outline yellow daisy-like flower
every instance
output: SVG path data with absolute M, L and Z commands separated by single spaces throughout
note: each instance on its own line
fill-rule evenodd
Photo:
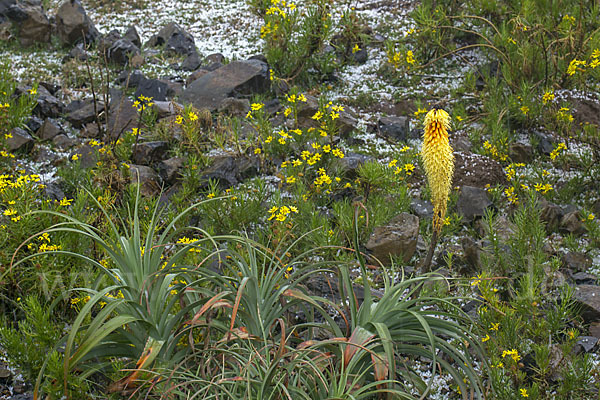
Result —
M 454 158 L 452 149 L 449 143 L 448 130 L 450 127 L 450 117 L 448 113 L 441 109 L 433 109 L 425 116 L 423 143 L 421 154 L 424 163 L 424 167 L 432 193 L 432 201 L 434 208 L 433 226 L 435 231 L 441 232 L 447 209 L 447 201 L 449 196 L 454 170 Z

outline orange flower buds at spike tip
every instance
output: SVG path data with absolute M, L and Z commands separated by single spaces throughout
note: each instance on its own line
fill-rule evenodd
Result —
M 424 163 L 424 167 L 431 190 L 432 202 L 434 207 L 433 228 L 439 235 L 443 225 L 447 208 L 447 201 L 449 196 L 454 169 L 454 158 L 452 149 L 449 143 L 448 132 L 450 125 L 450 117 L 447 112 L 441 109 L 433 109 L 425 116 L 423 143 L 421 155 Z

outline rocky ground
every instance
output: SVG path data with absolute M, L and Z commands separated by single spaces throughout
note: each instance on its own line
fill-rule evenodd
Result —
M 37 105 L 25 128 L 15 129 L 6 142 L 8 150 L 18 153 L 23 168 L 41 175 L 49 198 L 59 200 L 67 196 L 56 173 L 57 167 L 77 160 L 83 168 L 97 164 L 96 144 L 101 134 L 96 121 L 99 115 L 109 115 L 107 130 L 114 139 L 138 126 L 138 116 L 133 101 L 141 96 L 151 97 L 159 121 L 173 122 L 185 105 L 242 118 L 249 112 L 252 96 L 271 94 L 270 68 L 261 54 L 260 19 L 252 14 L 246 1 L 213 1 L 130 4 L 121 5 L 73 1 L 54 4 L 36 1 L 0 0 L 0 36 L 22 46 L 6 45 L 0 51 L 4 60 L 10 60 L 21 92 L 29 90 L 34 82 L 39 82 Z M 464 71 L 457 59 L 448 61 L 449 73 L 424 77 L 419 87 L 392 86 L 377 73 L 387 58 L 381 44 L 385 38 L 402 36 L 412 27 L 407 15 L 414 5 L 412 1 L 369 1 L 349 2 L 372 28 L 370 45 L 354 56 L 356 62 L 342 69 L 327 90 L 329 97 L 347 105 L 340 117 L 340 134 L 347 149 L 343 168 L 354 170 L 367 159 L 377 159 L 386 164 L 398 143 L 407 143 L 418 149 L 422 131 L 414 116 L 419 107 L 410 97 L 443 94 L 446 106 L 453 106 L 452 91 L 460 84 Z M 475 276 L 481 269 L 481 259 L 485 246 L 483 218 L 489 208 L 497 209 L 488 188 L 506 184 L 506 171 L 499 161 L 474 151 L 466 126 L 453 132 L 451 140 L 457 162 L 454 180 L 458 195 L 453 213 L 462 221 L 451 237 L 446 238 L 435 258 L 438 266 L 444 265 L 444 256 L 451 252 L 463 260 L 462 275 Z M 596 354 L 600 333 L 600 286 L 596 285 L 600 267 L 600 250 L 584 251 L 565 246 L 566 235 L 585 245 L 588 240 L 582 218 L 582 204 L 592 204 L 591 212 L 600 217 L 599 186 L 590 188 L 585 197 L 541 204 L 541 216 L 547 227 L 546 252 L 559 257 L 564 267 L 554 279 L 574 285 L 589 331 L 580 337 L 581 351 Z M 419 221 L 432 217 L 432 204 L 421 197 L 423 175 L 417 171 L 411 180 L 412 209 L 375 228 L 365 247 L 379 260 L 402 254 L 407 262 L 427 249 L 419 230 Z M 142 138 L 133 155 L 132 171 L 138 171 L 143 194 L 151 196 L 166 188 L 166 199 L 176 189 L 183 162 L 180 157 L 167 157 L 167 141 Z M 198 173 L 203 180 L 216 179 L 229 188 L 263 172 L 255 159 L 215 150 L 210 167 Z M 85 62 L 90 56 L 83 43 L 95 43 L 107 62 L 121 67 L 122 72 L 110 76 L 110 97 L 94 99 L 84 72 Z M 540 131 L 524 137 L 510 146 L 509 155 L 514 162 L 527 163 L 540 154 L 550 155 L 557 141 L 550 133 Z M 600 124 L 600 106 L 595 94 L 564 91 L 556 95 L 572 101 L 575 119 Z M 30 399 L 16 372 L 9 369 L 0 359 L 0 399 Z M 498 234 L 509 238 L 515 231 L 509 207 L 499 210 Z M 317 97 L 309 95 L 298 116 L 308 124 L 318 108 Z M 582 175 L 582 171 L 548 170 L 557 180 L 557 188 Z M 277 98 L 268 98 L 264 104 L 276 127 L 283 106 Z M 486 62 L 473 53 L 465 55 L 475 64 Z M 69 81 L 68 65 L 73 65 L 75 78 Z M 573 144 L 568 152 L 586 151 Z M 369 149 L 362 154 L 357 148 Z

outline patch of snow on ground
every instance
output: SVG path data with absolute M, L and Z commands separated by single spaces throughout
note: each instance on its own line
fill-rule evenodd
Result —
M 249 4 L 244 0 L 225 0 L 221 1 L 201 0 L 192 2 L 183 0 L 177 0 L 169 2 L 156 2 L 148 1 L 143 9 L 128 9 L 121 11 L 111 11 L 104 8 L 96 9 L 84 3 L 87 13 L 103 35 L 113 29 L 117 29 L 122 33 L 132 24 L 136 27 L 143 43 L 168 23 L 174 21 L 193 36 L 200 55 L 206 56 L 213 53 L 220 53 L 229 59 L 245 59 L 260 52 L 262 41 L 259 37 L 262 20 L 251 12 Z

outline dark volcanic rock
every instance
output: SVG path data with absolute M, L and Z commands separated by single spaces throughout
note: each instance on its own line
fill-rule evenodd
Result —
M 66 150 L 74 146 L 78 143 L 77 139 L 73 138 L 69 138 L 67 135 L 63 134 L 59 134 L 52 139 L 52 143 L 57 147 L 62 150 Z
M 94 121 L 96 117 L 96 110 L 99 114 L 104 108 L 102 102 L 97 102 L 95 109 L 93 99 L 83 101 L 75 101 L 67 106 L 67 111 L 68 113 L 66 117 L 67 121 L 71 123 L 75 128 L 80 128 L 86 124 Z
M 582 316 L 586 323 L 595 322 L 600 320 L 600 286 L 594 285 L 578 285 L 575 290 L 574 299 L 579 302 L 582 307 Z
M 216 180 L 222 188 L 227 188 L 236 185 L 246 179 L 257 175 L 259 171 L 259 166 L 257 160 L 243 157 L 223 156 L 215 159 L 211 166 L 201 173 L 201 178 L 207 188 L 210 179 Z
M 361 49 L 351 54 L 351 58 L 355 63 L 360 64 L 364 64 L 368 59 L 368 53 L 366 48 L 361 48 Z
M 98 39 L 97 49 L 100 55 L 105 56 L 108 54 L 109 49 L 117 40 L 121 39 L 121 35 L 117 29 L 114 29 L 103 35 Z
M 64 132 L 62 128 L 59 123 L 55 119 L 47 118 L 43 124 L 37 132 L 37 136 L 42 140 L 48 140 L 52 139 L 56 136 Z
M 384 117 L 380 118 L 378 122 L 378 126 L 379 134 L 384 137 L 391 139 L 397 142 L 400 141 L 404 141 L 408 140 L 409 132 L 409 121 L 407 117 L 402 117 L 391 116 L 389 117 Z
M 166 101 L 169 89 L 168 84 L 160 80 L 156 79 L 142 79 L 139 83 L 136 90 L 134 96 L 137 100 L 141 95 L 152 98 L 153 100 L 160 101 Z
M 371 156 L 362 154 L 354 153 L 348 152 L 350 153 L 345 154 L 343 159 L 335 159 L 335 164 L 347 178 L 352 179 L 356 178 L 358 169 L 362 164 L 375 159 Z
M 470 222 L 479 217 L 483 217 L 485 215 L 486 209 L 493 207 L 493 204 L 489 198 L 486 191 L 480 188 L 469 186 L 463 186 L 461 190 L 457 204 L 457 210 L 460 215 L 462 215 L 466 222 Z
M 591 336 L 583 336 L 578 338 L 577 342 L 573 350 L 576 354 L 587 353 L 591 353 L 596 349 L 599 339 L 595 337 Z
M 222 101 L 218 110 L 220 112 L 232 116 L 240 117 L 244 117 L 250 109 L 250 103 L 248 99 L 239 99 L 230 97 Z
M 141 44 L 141 39 L 139 35 L 135 26 L 131 25 L 127 29 L 125 33 L 122 38 L 128 40 L 133 43 L 136 47 L 141 48 L 142 42 Z
M 66 196 L 57 180 L 46 184 L 44 190 L 44 194 L 46 198 L 52 201 L 59 201 L 65 198 Z
M 413 199 L 410 205 L 411 211 L 420 218 L 433 218 L 433 207 L 432 203 L 428 200 Z
M 592 260 L 589 256 L 582 252 L 576 252 L 570 251 L 560 257 L 562 262 L 564 266 L 572 271 L 577 272 L 581 272 L 585 271 L 592 266 Z
M 481 257 L 483 250 L 480 244 L 468 236 L 464 236 L 461 241 L 461 245 L 464 253 L 464 260 L 469 270 L 461 272 L 468 274 L 472 274 L 476 272 L 480 272 L 482 269 Z
M 573 211 L 567 213 L 561 218 L 559 226 L 559 230 L 564 233 L 571 234 L 579 236 L 584 234 L 587 230 L 583 224 L 581 214 L 577 211 Z
M 133 107 L 133 102 L 126 97 L 120 98 L 114 97 L 111 99 L 108 125 L 107 129 L 111 138 L 115 139 L 122 136 L 125 132 L 137 127 L 139 115 L 136 108 Z
M 36 132 L 40 129 L 43 124 L 44 120 L 34 115 L 32 115 L 26 122 L 27 127 L 30 132 Z
M 135 165 L 130 165 L 129 171 L 130 175 L 130 181 L 140 184 L 140 193 L 144 196 L 151 197 L 157 195 L 160 191 L 160 187 L 158 183 L 158 176 L 156 172 L 151 168 L 147 166 Z
M 151 165 L 159 161 L 162 161 L 166 155 L 166 151 L 168 150 L 168 143 L 164 141 L 154 141 L 148 142 L 138 143 L 134 148 L 132 158 L 135 164 L 144 165 Z
M 180 175 L 180 170 L 183 166 L 183 159 L 178 157 L 174 157 L 163 161 L 158 164 L 158 173 L 163 183 L 170 185 L 174 184 Z
M 183 110 L 184 107 L 180 104 L 176 103 L 172 101 L 153 101 L 152 109 L 156 112 L 159 119 L 175 115 L 178 113 L 178 110 Z
M 146 80 L 146 78 L 141 71 L 135 70 L 130 72 L 125 70 L 120 73 L 115 80 L 116 83 L 123 86 L 127 88 L 133 88 L 138 86 L 144 80 Z
M 125 67 L 133 56 L 141 54 L 139 48 L 134 43 L 127 39 L 118 39 L 111 45 L 107 52 L 107 57 L 108 61 Z
M 372 252 L 373 256 L 385 264 L 390 261 L 390 256 L 402 256 L 404 262 L 408 262 L 415 253 L 419 231 L 419 218 L 411 214 L 406 213 L 402 213 L 395 217 L 383 226 L 376 227 L 370 237 L 365 247 Z
M 455 158 L 455 171 L 453 181 L 453 186 L 463 186 L 465 185 L 483 188 L 487 185 L 492 185 L 500 184 L 505 182 L 505 176 L 502 166 L 496 161 L 488 157 L 474 153 L 458 151 L 454 152 Z
M 544 199 L 543 198 L 540 202 L 541 211 L 540 209 L 540 220 L 545 223 L 547 232 L 550 233 L 557 230 L 559 226 L 561 220 L 563 216 L 563 211 L 559 206 Z
M 6 139 L 6 145 L 10 151 L 22 150 L 28 152 L 33 148 L 34 142 L 33 137 L 22 128 L 14 128 L 10 133 L 11 136 Z
M 174 22 L 170 22 L 160 30 L 158 34 L 151 37 L 147 44 L 150 47 L 164 46 L 165 51 L 168 52 L 183 55 L 188 55 L 196 51 L 194 39 L 192 35 L 187 32 Z
M 56 15 L 56 30 L 61 41 L 66 45 L 71 45 L 83 41 L 87 44 L 94 43 L 100 34 L 86 13 L 79 0 L 65 0 L 59 8 Z
M 533 135 L 537 142 L 537 149 L 541 154 L 548 155 L 554 150 L 554 141 L 550 135 L 539 131 L 533 131 Z
M 191 54 L 186 57 L 179 67 L 180 70 L 187 71 L 194 71 L 198 69 L 202 64 L 202 60 L 197 52 L 192 52 Z
M 98 158 L 98 154 L 97 150 L 86 144 L 80 147 L 70 154 L 69 159 L 75 162 L 78 162 L 82 169 L 89 168 L 96 165 Z
M 197 108 L 213 111 L 217 110 L 223 100 L 229 97 L 249 96 L 255 93 L 263 93 L 267 91 L 270 85 L 269 72 L 268 64 L 255 60 L 249 61 L 235 61 L 214 71 L 208 73 L 195 80 L 182 92 L 182 101 L 191 103 Z
M 37 115 L 43 118 L 49 117 L 54 118 L 60 117 L 63 113 L 65 107 L 63 103 L 55 97 L 46 89 L 42 86 L 38 87 L 37 104 L 35 107 L 33 112 Z
M 532 160 L 533 154 L 533 150 L 532 146 L 526 144 L 520 143 L 513 143 L 509 146 L 508 153 L 511 160 L 516 163 L 528 163 Z
M 24 5 L 22 8 L 26 15 L 25 19 L 17 24 L 18 28 L 18 34 L 19 40 L 22 46 L 29 46 L 36 43 L 50 43 L 51 24 L 41 5 Z

